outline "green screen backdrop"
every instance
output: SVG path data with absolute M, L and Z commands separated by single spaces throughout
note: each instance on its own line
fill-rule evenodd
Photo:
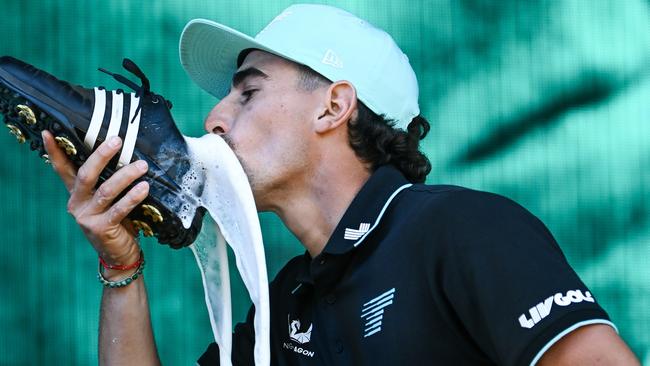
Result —
M 650 362 L 650 3 L 646 0 L 428 0 L 327 1 L 354 13 L 391 33 L 409 57 L 419 79 L 421 110 L 433 127 L 423 146 L 434 166 L 427 182 L 456 184 L 503 194 L 523 204 L 550 227 L 568 258 L 617 325 L 620 333 L 646 365 Z M 97 363 L 98 318 L 101 287 L 96 279 L 97 257 L 66 210 L 67 193 L 49 166 L 7 133 L 0 133 L 0 274 L 0 365 L 50 364 L 84 365 Z M 217 101 L 192 84 L 179 64 L 178 38 L 187 20 L 199 17 L 217 20 L 253 36 L 291 1 L 101 1 L 1 0 L 0 5 L 0 54 L 21 58 L 66 80 L 86 86 L 123 87 L 95 70 L 100 66 L 119 73 L 123 56 L 135 60 L 150 78 L 153 89 L 174 102 L 174 117 L 185 135 L 201 135 L 203 118 Z M 192 364 L 212 339 L 198 268 L 189 250 L 174 251 L 151 240 L 142 241 L 149 262 L 146 271 L 154 329 L 163 363 L 170 365 Z M 288 259 L 304 250 L 274 215 L 261 214 L 270 278 Z M 233 319 L 242 321 L 250 303 L 240 279 L 233 284 Z

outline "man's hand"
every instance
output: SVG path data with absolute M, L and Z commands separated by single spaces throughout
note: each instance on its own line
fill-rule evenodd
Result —
M 95 189 L 100 173 L 120 148 L 122 142 L 117 136 L 104 141 L 78 170 L 68 159 L 64 152 L 56 145 L 52 135 L 47 131 L 43 131 L 44 145 L 55 171 L 61 178 L 70 194 L 67 208 L 97 252 L 107 262 L 113 264 L 131 264 L 139 259 L 139 247 L 135 237 L 137 233 L 125 218 L 133 209 L 147 197 L 149 188 L 146 182 L 139 182 L 117 201 L 113 203 L 117 196 L 147 171 L 147 164 L 143 161 L 137 161 L 123 167 Z
M 120 148 L 121 142 L 117 136 L 102 143 L 98 148 L 78 170 L 68 159 L 64 152 L 57 146 L 51 134 L 45 130 L 42 135 L 46 151 L 55 171 L 61 178 L 70 194 L 67 208 L 97 252 L 107 263 L 121 265 L 134 263 L 139 259 L 140 251 L 135 231 L 125 216 L 147 197 L 149 188 L 146 182 L 139 182 L 115 202 L 116 198 L 148 170 L 145 161 L 138 161 L 122 167 L 96 189 L 100 173 Z M 99 348 L 99 365 L 160 365 L 151 326 L 148 299 L 142 275 L 137 280 L 122 288 L 106 288 L 103 294 L 100 321 Z M 109 280 L 123 279 L 131 273 L 117 270 L 107 270 L 103 276 Z

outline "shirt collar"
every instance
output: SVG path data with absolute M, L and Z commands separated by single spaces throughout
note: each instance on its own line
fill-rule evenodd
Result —
M 368 235 L 378 226 L 383 215 L 390 203 L 400 191 L 411 186 L 401 172 L 391 165 L 385 165 L 377 169 L 370 177 L 353 200 L 332 234 L 323 251 L 330 254 L 341 254 L 349 251 L 361 244 Z

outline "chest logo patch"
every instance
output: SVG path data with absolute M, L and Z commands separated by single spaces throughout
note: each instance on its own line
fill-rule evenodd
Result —
M 291 320 L 289 313 L 287 317 L 289 336 L 291 340 L 290 342 L 283 342 L 283 348 L 291 352 L 293 352 L 305 357 L 314 358 L 315 352 L 306 348 L 303 348 L 306 343 L 310 342 L 313 323 L 309 325 L 308 329 L 304 331 L 301 331 L 301 324 L 300 320 Z M 294 342 L 298 343 L 300 345 L 296 345 Z
M 381 327 L 385 310 L 385 308 L 392 304 L 395 296 L 395 287 L 389 290 L 363 304 L 361 312 L 361 318 L 365 321 L 363 331 L 364 338 L 371 336 L 381 331 L 382 327 Z
M 344 235 L 344 239 L 349 240 L 357 240 L 362 236 L 369 231 L 370 227 L 370 223 L 360 223 L 359 228 L 359 229 L 346 228 L 345 231 Z
M 289 335 L 290 339 L 300 344 L 304 344 L 310 341 L 313 324 L 310 324 L 308 329 L 306 331 L 300 332 L 301 324 L 300 320 L 290 320 L 289 314 L 288 317 Z

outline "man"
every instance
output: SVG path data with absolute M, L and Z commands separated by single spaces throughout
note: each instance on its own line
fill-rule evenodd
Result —
M 416 79 L 408 61 L 386 33 L 343 11 L 325 6 L 297 5 L 287 9 L 253 40 L 207 20 L 189 23 L 181 40 L 181 58 L 189 74 L 201 87 L 222 98 L 205 120 L 206 132 L 220 134 L 236 152 L 247 173 L 259 211 L 274 211 L 306 248 L 307 253 L 290 261 L 271 284 L 271 345 L 274 364 L 534 364 L 638 364 L 588 290 L 571 269 L 547 229 L 516 203 L 498 196 L 450 186 L 421 185 L 430 169 L 427 158 L 418 151 L 418 141 L 426 135 L 430 126 L 419 114 Z M 100 256 L 111 265 L 120 266 L 138 262 L 140 250 L 132 232 L 123 223 L 127 213 L 147 196 L 147 183 L 138 184 L 112 205 L 118 194 L 146 171 L 146 163 L 129 163 L 94 191 L 99 173 L 120 148 L 119 138 L 105 141 L 77 172 L 47 132 L 43 139 L 54 167 L 71 192 L 68 208 Z M 145 286 L 141 276 L 127 286 L 104 290 L 100 331 L 100 362 L 110 364 L 159 364 L 150 323 Z M 235 364 L 252 364 L 252 321 L 251 317 L 234 331 L 233 360 Z M 218 349 L 212 344 L 198 362 L 207 365 L 218 360 Z M 107 270 L 103 276 L 108 280 L 123 278 L 123 271 Z M 230 91 L 222 84 L 232 79 Z

